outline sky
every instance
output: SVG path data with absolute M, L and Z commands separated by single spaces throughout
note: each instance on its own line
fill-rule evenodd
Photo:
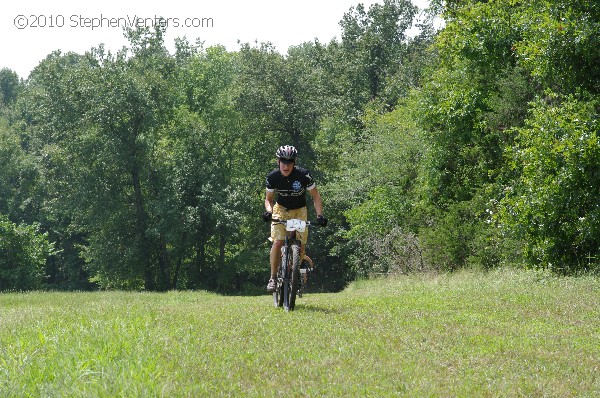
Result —
M 383 0 L 305 0 L 301 1 L 271 0 L 219 0 L 215 1 L 147 0 L 109 0 L 89 2 L 68 0 L 3 1 L 0 8 L 0 68 L 9 67 L 22 78 L 27 78 L 32 69 L 53 51 L 84 53 L 101 44 L 114 53 L 128 43 L 123 36 L 123 27 L 138 24 L 150 26 L 154 23 L 168 24 L 164 43 L 170 51 L 174 51 L 174 38 L 185 37 L 192 43 L 199 39 L 204 42 L 205 47 L 218 44 L 224 45 L 229 52 L 239 50 L 238 42 L 251 44 L 270 41 L 280 53 L 285 53 L 290 46 L 317 39 L 324 43 L 341 36 L 339 22 L 350 7 L 363 3 L 366 9 L 374 3 L 383 4 Z M 420 8 L 425 8 L 429 0 L 412 0 Z M 160 22 L 159 17 L 165 18 Z

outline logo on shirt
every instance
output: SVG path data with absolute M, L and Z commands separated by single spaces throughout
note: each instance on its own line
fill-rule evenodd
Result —
M 297 181 L 297 180 L 293 182 L 292 187 L 295 192 L 297 192 L 301 190 L 301 185 L 300 181 Z

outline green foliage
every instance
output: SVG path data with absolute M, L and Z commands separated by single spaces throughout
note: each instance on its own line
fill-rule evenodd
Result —
M 7 68 L 2 68 L 0 71 L 0 107 L 12 104 L 17 98 L 19 94 L 22 89 L 22 84 L 19 79 L 17 73 Z
M 366 138 L 361 148 L 355 148 L 347 160 L 352 166 L 343 170 L 345 186 L 337 188 L 342 190 L 352 206 L 343 213 L 349 224 L 349 229 L 346 235 L 351 243 L 361 248 L 355 251 L 351 264 L 359 274 L 367 273 L 370 266 L 385 272 L 395 269 L 407 270 L 420 267 L 421 261 L 418 245 L 415 241 L 414 234 L 419 223 L 418 196 L 415 190 L 420 178 L 420 163 L 425 150 L 424 137 L 408 107 L 401 106 L 392 112 L 380 115 L 373 114 L 367 123 Z M 415 255 L 410 260 L 402 261 L 407 251 Z
M 39 225 L 27 225 L 23 224 L 17 225 L 11 222 L 7 216 L 0 214 L 0 291 L 11 290 L 26 290 L 39 289 L 44 286 L 44 267 L 49 256 L 53 254 L 53 244 L 48 241 L 48 233 L 39 233 Z
M 23 207 L 27 207 L 27 202 L 31 200 L 28 194 L 30 193 L 32 180 L 36 174 L 32 164 L 28 162 L 26 155 L 22 149 L 20 143 L 20 138 L 10 127 L 8 123 L 5 119 L 0 117 L 0 212 L 4 214 L 11 214 L 18 218 L 23 213 L 18 210 Z
M 598 228 L 600 176 L 600 142 L 598 136 L 598 100 L 589 97 L 563 96 L 548 92 L 545 97 L 538 99 L 533 105 L 525 126 L 517 130 L 516 144 L 508 154 L 508 162 L 519 173 L 513 185 L 506 186 L 499 219 L 509 229 L 525 240 L 525 253 L 531 265 L 545 267 L 557 272 L 564 273 L 596 267 L 599 252 L 600 232 Z
M 374 5 L 367 12 L 361 5 L 351 9 L 340 23 L 342 27 L 342 44 L 330 43 L 323 59 L 333 61 L 322 64 L 325 75 L 332 83 L 335 109 L 323 121 L 315 143 L 320 156 L 319 169 L 326 171 L 327 183 L 323 190 L 327 203 L 327 210 L 342 228 L 329 236 L 331 254 L 346 260 L 351 268 L 350 278 L 376 269 L 380 271 L 416 269 L 421 267 L 419 248 L 414 233 L 418 215 L 414 190 L 421 167 L 421 161 L 426 143 L 413 113 L 414 109 L 404 102 L 410 90 L 419 86 L 424 68 L 436 55 L 425 50 L 432 40 L 426 33 L 411 41 L 405 35 L 417 10 L 407 2 L 387 1 L 382 5 Z M 330 70 L 330 65 L 337 65 L 335 76 Z
M 404 0 L 386 0 L 381 4 L 374 4 L 367 12 L 361 4 L 347 12 L 340 23 L 342 30 L 342 47 L 346 55 L 343 60 L 347 62 L 345 69 L 353 91 L 363 105 L 369 100 L 379 97 L 398 68 L 398 62 L 403 62 L 403 56 L 406 52 L 406 32 L 412 25 L 417 9 L 411 2 Z M 390 102 L 390 106 L 396 105 Z
M 427 176 L 425 183 L 428 191 L 427 198 L 433 204 L 443 207 L 449 202 L 469 200 L 477 186 L 487 181 L 488 161 L 486 154 L 489 148 L 486 131 L 478 122 L 480 110 L 484 105 L 485 97 L 477 83 L 482 77 L 473 74 L 467 64 L 455 66 L 453 70 L 438 70 L 419 94 L 421 101 L 422 124 L 426 131 L 425 138 L 430 145 L 424 159 Z
M 515 265 L 505 258 L 512 248 L 510 238 L 499 236 L 499 231 L 490 214 L 490 210 L 485 208 L 485 192 L 478 192 L 472 200 L 452 203 L 444 212 L 435 212 L 429 216 L 430 223 L 421 227 L 419 231 L 420 245 L 425 267 L 446 271 L 452 271 L 463 268 L 470 267 L 478 269 L 490 269 L 506 264 Z
M 520 64 L 530 72 L 540 84 L 560 93 L 572 93 L 580 89 L 596 93 L 600 90 L 600 72 L 597 66 L 600 62 L 598 29 L 600 25 L 600 6 L 598 2 L 587 0 L 537 0 L 522 4 L 516 23 L 523 27 L 522 40 L 515 43 L 515 52 Z
M 484 267 L 507 262 L 519 264 L 519 244 L 523 246 L 530 263 L 548 267 L 558 272 L 572 272 L 586 268 L 594 260 L 594 228 L 579 226 L 579 213 L 591 208 L 585 196 L 572 193 L 570 172 L 561 172 L 564 161 L 552 161 L 552 135 L 562 136 L 567 131 L 579 131 L 579 126 L 573 125 L 566 129 L 552 127 L 553 109 L 539 101 L 528 116 L 529 103 L 535 96 L 545 97 L 543 89 L 547 87 L 563 92 L 595 91 L 593 66 L 598 53 L 589 50 L 597 35 L 590 34 L 598 23 L 597 6 L 589 2 L 561 2 L 543 1 L 531 3 L 473 1 L 469 2 L 449 2 L 445 8 L 446 25 L 435 41 L 440 62 L 419 92 L 421 121 L 430 143 L 423 159 L 425 173 L 421 192 L 427 203 L 425 208 L 431 223 L 421 229 L 420 240 L 425 257 L 442 267 L 451 269 L 475 262 Z M 577 105 L 577 98 L 567 103 L 589 109 L 572 118 L 587 126 L 590 133 L 596 129 L 594 105 Z M 505 196 L 503 215 L 497 217 L 497 200 Z M 586 22 L 575 29 L 574 20 Z M 589 188 L 593 186 L 586 178 L 582 178 Z M 560 199 L 568 192 L 571 199 Z M 526 159 L 525 154 L 537 154 Z
M 316 49 L 309 43 L 291 48 L 286 56 L 277 53 L 271 45 L 263 44 L 259 47 L 242 46 L 237 58 L 239 70 L 235 84 L 235 103 L 246 123 L 244 127 L 247 135 L 253 135 L 257 139 L 249 140 L 248 145 L 256 142 L 257 146 L 248 148 L 254 150 L 248 158 L 259 157 L 263 167 L 271 163 L 276 147 L 284 143 L 288 143 L 298 148 L 303 166 L 310 168 L 314 163 L 314 155 L 312 145 L 322 117 L 328 112 L 325 85 L 320 68 L 316 66 L 311 58 Z

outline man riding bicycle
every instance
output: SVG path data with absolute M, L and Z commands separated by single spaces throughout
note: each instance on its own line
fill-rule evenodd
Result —
M 313 201 L 318 223 L 322 226 L 326 226 L 327 220 L 323 215 L 323 210 L 321 197 L 315 183 L 308 170 L 294 165 L 298 154 L 296 148 L 285 144 L 277 150 L 278 168 L 268 174 L 266 180 L 266 191 L 264 220 L 269 221 L 273 219 L 283 220 L 294 219 L 307 220 L 306 190 L 310 193 Z M 267 288 L 267 292 L 273 292 L 276 287 L 276 280 L 281 254 L 281 248 L 284 242 L 286 234 L 285 225 L 272 223 L 271 228 L 271 239 L 273 243 L 270 252 L 270 278 Z M 305 246 L 308 236 L 308 229 L 304 232 L 298 233 L 301 244 L 301 253 L 300 262 L 304 259 Z M 275 201 L 275 193 L 277 193 L 277 198 Z

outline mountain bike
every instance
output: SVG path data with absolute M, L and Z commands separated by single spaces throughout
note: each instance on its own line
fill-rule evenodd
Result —
M 301 242 L 296 236 L 297 232 L 304 232 L 308 226 L 319 224 L 297 219 L 283 220 L 277 220 L 275 219 L 271 222 L 285 225 L 287 233 L 281 251 L 281 262 L 277 274 L 277 281 L 276 288 L 273 294 L 274 305 L 277 307 L 283 307 L 287 311 L 293 311 L 295 306 L 296 297 L 302 285 L 302 280 L 300 270 L 300 264 Z

